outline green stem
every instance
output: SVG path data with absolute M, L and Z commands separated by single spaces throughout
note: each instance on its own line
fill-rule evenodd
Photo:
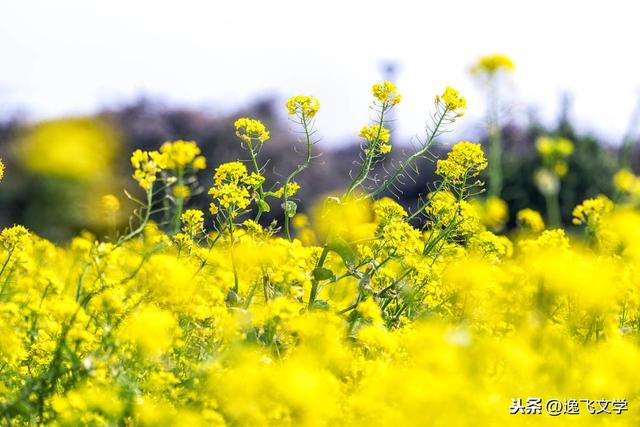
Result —
M 239 292 L 239 283 L 235 260 L 234 251 L 234 245 L 235 241 L 233 231 L 233 223 L 230 212 L 228 218 L 228 223 L 230 238 L 230 258 L 232 263 L 232 267 L 234 276 L 234 291 L 237 295 Z
M 257 155 L 254 149 L 253 145 L 249 139 L 248 146 L 252 164 L 256 173 L 260 175 L 261 173 L 260 169 L 257 162 Z M 257 189 L 258 194 L 260 199 L 264 201 L 264 193 L 263 188 L 261 183 Z M 255 221 L 258 222 L 263 212 L 261 207 L 258 203 L 258 213 L 256 214 Z
M 288 185 L 294 178 L 308 167 L 311 161 L 311 146 L 312 148 L 311 137 L 309 131 L 309 124 L 303 111 L 301 114 L 301 122 L 305 133 L 307 150 L 305 161 L 294 170 L 285 180 L 283 198 L 285 208 L 284 217 L 284 226 L 286 235 L 288 240 L 291 240 L 291 237 L 289 227 L 290 218 L 286 209 L 288 200 Z
M 6 268 L 8 265 L 12 255 L 15 249 L 15 247 L 8 252 L 7 257 L 5 261 L 0 269 L 0 276 L 2 276 L 2 275 L 6 269 Z
M 319 281 L 314 277 L 312 281 L 312 286 L 309 299 L 308 305 L 308 309 L 312 308 L 316 298 L 317 297 Z M 328 247 L 325 245 L 321 254 L 316 264 L 316 269 L 321 268 L 324 264 L 328 255 L 329 251 Z
M 172 235 L 178 232 L 180 228 L 180 219 L 184 206 L 184 197 L 176 197 L 176 211 L 172 221 L 171 232 Z M 184 170 L 181 168 L 178 169 L 176 186 L 181 188 L 184 184 Z
M 503 176 L 502 159 L 503 151 L 501 137 L 501 132 L 498 113 L 499 101 L 496 84 L 492 81 L 491 88 L 488 127 L 489 153 L 488 152 L 490 187 L 489 185 L 488 196 L 500 197 L 503 185 Z
M 489 172 L 490 184 L 488 194 L 489 196 L 500 197 L 502 192 L 503 182 L 502 159 L 502 144 L 499 126 L 497 122 L 490 124 L 489 137 L 489 151 L 488 155 L 489 165 Z
M 380 187 L 369 194 L 369 198 L 373 199 L 385 191 L 397 180 L 399 176 L 406 172 L 408 167 L 427 152 L 437 135 L 439 129 L 442 124 L 445 117 L 449 110 L 448 108 L 445 108 L 435 125 L 435 126 L 431 134 L 422 148 L 410 156 L 400 164 L 400 165 L 390 177 L 386 179 Z
M 557 193 L 547 195 L 545 196 L 547 209 L 548 220 L 550 227 L 559 227 L 561 224 L 561 216 L 559 202 L 559 192 L 555 192 Z
M 387 103 L 384 103 L 382 106 L 378 123 L 378 131 L 376 137 L 369 145 L 365 159 L 357 176 L 350 184 L 343 198 L 347 198 L 358 186 L 362 184 L 367 177 L 371 169 L 376 150 L 377 145 L 379 141 L 382 128 L 384 121 L 384 115 L 387 108 Z
M 119 246 L 126 242 L 142 232 L 146 226 L 150 218 L 152 201 L 153 195 L 152 191 L 153 187 L 151 186 L 146 190 L 147 200 L 147 204 L 145 207 L 145 213 L 144 217 L 139 226 L 128 234 L 124 236 L 116 243 L 115 247 Z

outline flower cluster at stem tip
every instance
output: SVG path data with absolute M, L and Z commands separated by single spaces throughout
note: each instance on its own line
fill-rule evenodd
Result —
M 471 69 L 472 74 L 483 74 L 492 75 L 502 70 L 510 72 L 514 70 L 515 66 L 511 58 L 503 54 L 493 54 L 480 57 L 476 64 Z
M 139 184 L 142 188 L 146 190 L 150 189 L 154 182 L 156 181 L 158 173 L 167 166 L 167 156 L 157 151 L 144 151 L 139 149 L 134 151 L 131 157 L 131 163 L 135 170 L 134 171 L 133 177 Z
M 320 103 L 315 97 L 303 95 L 299 95 L 292 97 L 286 102 L 286 106 L 289 115 L 299 115 L 309 120 L 314 118 L 320 107 Z
M 489 165 L 482 150 L 480 144 L 464 141 L 453 146 L 446 159 L 437 160 L 436 174 L 448 179 L 457 184 L 463 183 L 467 179 L 475 177 Z
M 436 96 L 436 102 L 442 101 L 448 110 L 458 113 L 458 116 L 462 116 L 467 105 L 464 97 L 460 95 L 459 91 L 451 87 L 447 86 L 445 90 L 441 96 Z
M 255 141 L 262 143 L 270 138 L 270 134 L 266 127 L 260 120 L 248 118 L 241 118 L 235 121 L 234 125 L 236 129 L 236 134 L 239 139 L 248 144 L 250 144 Z
M 396 85 L 388 81 L 383 82 L 378 84 L 373 84 L 372 91 L 374 98 L 382 104 L 389 104 L 390 106 L 394 106 L 401 102 L 402 96 L 397 93 L 397 89 Z

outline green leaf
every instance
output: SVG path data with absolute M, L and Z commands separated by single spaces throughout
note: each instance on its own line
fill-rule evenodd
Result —
M 262 212 L 270 212 L 270 207 L 268 203 L 262 199 L 257 199 L 257 203 L 259 208 Z
M 342 259 L 344 263 L 348 268 L 354 266 L 357 260 L 357 254 L 345 240 L 341 238 L 333 238 L 327 245 L 328 249 L 338 254 Z
M 321 267 L 316 267 L 312 272 L 314 279 L 319 281 L 320 280 L 326 280 L 330 279 L 334 277 L 334 273 L 329 269 Z

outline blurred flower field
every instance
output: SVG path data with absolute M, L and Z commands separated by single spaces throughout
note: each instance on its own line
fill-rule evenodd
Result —
M 82 232 L 67 244 L 55 244 L 16 224 L 0 231 L 0 413 L 3 425 L 182 426 L 368 426 L 637 425 L 640 421 L 640 279 L 637 272 L 640 265 L 640 179 L 625 167 L 614 176 L 615 199 L 601 195 L 581 201 L 574 209 L 571 233 L 560 227 L 560 193 L 575 146 L 570 139 L 550 135 L 539 138 L 536 145 L 541 165 L 534 178 L 547 205 L 546 213 L 527 208 L 514 213 L 516 227 L 508 228 L 509 205 L 500 197 L 502 141 L 493 129 L 499 116 L 489 119 L 489 153 L 479 144 L 462 140 L 437 160 L 431 150 L 435 141 L 463 115 L 467 106 L 464 96 L 449 86 L 436 96 L 430 122 L 420 144 L 400 160 L 379 168 L 394 147 L 387 117 L 402 100 L 394 83 L 385 82 L 372 86 L 374 120 L 360 129 L 361 150 L 346 189 L 324 196 L 303 213 L 298 205 L 299 179 L 315 166 L 316 116 L 322 112 L 319 100 L 305 94 L 292 97 L 285 106 L 298 135 L 300 162 L 276 182 L 266 179 L 263 147 L 270 143 L 270 130 L 257 118 L 239 118 L 234 125 L 244 157 L 215 166 L 214 176 L 202 176 L 208 162 L 195 141 L 169 141 L 153 150 L 135 150 L 131 155 L 131 181 L 139 184 L 120 195 L 106 173 L 87 173 L 95 168 L 105 171 L 118 150 L 92 148 L 79 168 L 59 167 L 52 172 L 96 179 L 94 212 L 105 233 Z M 434 162 L 436 178 L 410 209 L 398 203 L 398 195 L 426 159 Z M 115 138 L 107 126 L 83 123 L 48 130 L 81 140 L 85 132 Z M 489 80 L 496 71 L 514 68 L 507 57 L 495 56 L 481 59 L 473 73 Z M 51 166 L 27 153 L 40 143 L 37 131 L 23 142 L 20 154 L 33 169 Z M 0 192 L 5 191 L 7 171 L 0 162 Z M 197 194 L 206 195 L 208 206 L 195 205 Z M 265 220 L 273 208 L 280 208 L 281 217 Z

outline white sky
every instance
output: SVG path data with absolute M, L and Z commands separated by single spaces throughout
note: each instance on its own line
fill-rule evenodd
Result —
M 479 55 L 496 52 L 509 54 L 517 65 L 514 84 L 518 105 L 535 104 L 543 118 L 555 119 L 563 90 L 574 94 L 574 115 L 583 130 L 596 132 L 616 142 L 625 131 L 640 89 L 640 61 L 636 46 L 640 3 L 620 0 L 607 2 L 541 0 L 525 2 L 488 0 L 428 1 L 259 1 L 64 0 L 2 0 L 0 8 L 0 109 L 25 108 L 36 118 L 91 112 L 101 105 L 112 104 L 146 92 L 177 103 L 230 111 L 258 95 L 277 94 L 283 99 L 302 92 L 320 98 L 319 128 L 326 141 L 340 140 L 356 134 L 369 117 L 370 85 L 381 78 L 379 60 L 391 58 L 402 64 L 397 82 L 404 99 L 397 109 L 397 128 L 401 136 L 420 134 L 434 95 L 449 84 L 467 95 L 469 110 L 458 128 L 477 129 L 484 112 L 482 97 L 467 70 Z

